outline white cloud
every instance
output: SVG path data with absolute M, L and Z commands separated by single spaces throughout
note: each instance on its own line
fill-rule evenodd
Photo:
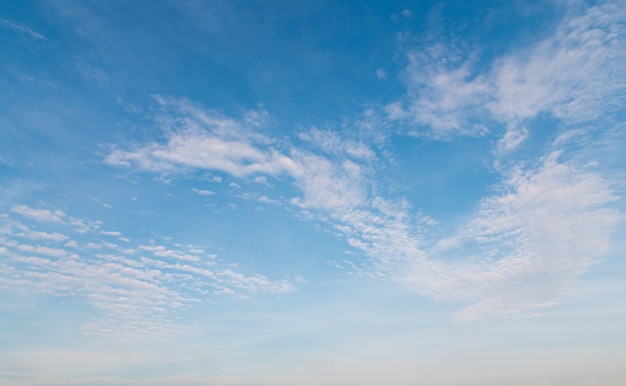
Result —
M 0 237 L 0 244 L 1 244 L 8 247 L 14 247 L 18 245 L 18 243 L 16 240 L 8 239 L 4 237 Z
M 199 195 L 205 196 L 209 196 L 215 194 L 215 192 L 208 190 L 204 190 L 195 188 L 191 188 L 193 189 L 191 190 Z
M 152 245 L 148 246 L 144 245 L 140 245 L 139 248 L 145 251 L 152 252 L 155 256 L 172 258 L 179 260 L 196 261 L 200 261 L 200 256 L 192 255 L 175 250 L 169 249 L 163 246 L 159 245 Z
M 179 310 L 187 308 L 203 300 L 209 292 L 223 295 L 244 296 L 255 293 L 284 293 L 296 290 L 289 280 L 272 280 L 261 274 L 246 275 L 231 268 L 219 268 L 221 263 L 215 254 L 206 253 L 203 248 L 175 244 L 171 247 L 160 245 L 142 245 L 126 239 L 137 248 L 123 248 L 107 241 L 108 236 L 120 237 L 121 233 L 116 231 L 99 231 L 97 227 L 88 225 L 96 223 L 59 214 L 58 210 L 41 211 L 33 210 L 23 205 L 17 205 L 12 213 L 48 220 L 63 217 L 70 221 L 46 223 L 60 229 L 71 230 L 78 224 L 83 224 L 85 233 L 74 240 L 66 241 L 67 237 L 57 232 L 51 233 L 27 228 L 7 214 L 2 214 L 3 223 L 0 227 L 0 234 L 10 237 L 28 236 L 33 242 L 28 244 L 0 236 L 0 286 L 27 292 L 42 292 L 64 297 L 74 297 L 93 306 L 97 311 L 83 327 L 84 334 L 117 335 L 139 338 L 159 339 L 184 330 L 173 322 Z M 150 252 L 151 258 L 138 256 L 138 252 Z M 37 241 L 51 245 L 37 245 Z
M 272 204 L 276 205 L 281 204 L 281 201 L 276 199 L 272 199 L 266 196 L 260 196 L 257 201 L 268 204 Z
M 100 221 L 92 221 L 84 219 L 70 218 L 69 223 L 74 226 L 73 231 L 80 234 L 86 234 L 92 232 L 96 230 L 100 227 L 101 223 Z
M 561 133 L 545 157 L 533 167 L 531 162 L 497 169 L 505 180 L 492 187 L 501 191 L 484 199 L 462 229 L 447 235 L 433 233 L 438 220 L 414 211 L 404 199 L 383 197 L 388 190 L 376 184 L 378 168 L 384 162 L 369 146 L 375 139 L 314 128 L 299 134 L 299 139 L 314 148 L 310 150 L 289 146 L 280 147 L 275 140 L 255 132 L 265 120 L 254 120 L 255 126 L 206 111 L 184 100 L 162 102 L 169 110 L 158 118 L 168 134 L 167 144 L 150 143 L 136 146 L 133 151 L 114 150 L 107 159 L 107 163 L 163 172 L 185 167 L 228 173 L 236 177 L 289 176 L 300 193 L 289 201 L 305 216 L 326 222 L 354 248 L 368 257 L 362 263 L 349 261 L 350 271 L 366 276 L 391 279 L 433 299 L 459 301 L 467 306 L 455 316 L 459 320 L 470 320 L 490 315 L 522 315 L 556 304 L 583 273 L 607 251 L 610 235 L 622 215 L 610 207 L 615 198 L 611 182 L 568 157 L 559 158 L 558 148 L 568 141 Z M 493 61 L 487 71 L 479 74 L 473 69 L 476 58 L 464 56 L 444 44 L 435 44 L 426 50 L 410 52 L 407 71 L 408 97 L 386 106 L 390 118 L 414 122 L 414 134 L 449 139 L 457 135 L 481 136 L 488 132 L 484 123 L 494 122 L 505 128 L 492 152 L 500 158 L 520 147 L 531 135 L 528 119 L 544 111 L 571 123 L 597 115 L 602 93 L 623 89 L 623 80 L 610 81 L 607 71 L 624 53 L 618 46 L 615 30 L 623 10 L 604 6 L 591 8 L 580 14 L 571 13 L 557 26 L 555 35 L 525 49 Z M 240 274 L 226 274 L 235 287 Z M 253 275 L 250 283 L 263 283 L 262 279 Z M 250 193 L 241 197 L 255 198 L 259 195 Z M 152 249 L 153 254 L 169 252 Z M 624 70 L 613 68 L 616 74 Z
M 409 90 L 409 96 L 406 101 L 394 102 L 387 106 L 387 113 L 391 119 L 408 119 L 417 126 L 413 133 L 417 135 L 426 135 L 436 138 L 448 138 L 456 134 L 478 136 L 486 134 L 486 127 L 471 120 L 481 114 L 484 109 L 484 105 L 489 102 L 490 98 L 491 87 L 484 75 L 471 73 L 472 59 L 459 63 L 449 58 L 450 53 L 447 48 L 436 45 L 429 50 L 423 51 L 413 51 L 408 53 L 409 64 L 406 71 L 406 79 Z
M 446 238 L 426 240 L 427 232 L 419 224 L 433 224 L 433 218 L 412 216 L 406 204 L 392 202 L 380 197 L 363 197 L 358 187 L 366 178 L 336 176 L 332 170 L 317 167 L 328 183 L 317 182 L 314 175 L 310 177 L 311 187 L 303 186 L 304 193 L 313 197 L 330 190 L 327 186 L 342 187 L 334 201 L 332 192 L 322 200 L 311 198 L 304 201 L 306 209 L 321 211 L 320 218 L 333 224 L 351 246 L 364 252 L 372 259 L 372 268 L 352 265 L 349 271 L 372 277 L 386 277 L 396 280 L 411 289 L 439 300 L 453 300 L 471 304 L 455 315 L 458 321 L 467 321 L 488 316 L 524 316 L 538 309 L 551 306 L 565 295 L 579 277 L 607 251 L 611 232 L 622 216 L 609 206 L 615 199 L 611 185 L 596 172 L 577 168 L 572 164 L 558 161 L 559 152 L 555 151 L 544 159 L 538 167 L 508 172 L 506 181 L 500 186 L 502 193 L 484 199 L 479 210 L 459 233 Z
M 65 216 L 65 213 L 62 211 L 57 209 L 53 210 L 39 209 L 34 209 L 29 207 L 25 205 L 17 205 L 13 207 L 12 206 L 11 211 L 36 221 L 41 222 L 62 223 Z
M 489 314 L 510 315 L 528 313 L 535 309 L 553 305 L 606 249 L 611 231 L 620 215 L 607 207 L 614 199 L 609 183 L 593 172 L 575 168 L 574 164 L 558 161 L 558 152 L 554 152 L 534 169 L 501 169 L 507 179 L 500 187 L 505 193 L 482 200 L 481 208 L 459 233 L 442 237 L 433 235 L 429 229 L 438 221 L 426 215 L 411 213 L 411 206 L 401 199 L 390 200 L 377 194 L 375 158 L 367 146 L 334 133 L 315 129 L 300 135 L 300 139 L 313 144 L 322 153 L 292 148 L 288 156 L 281 155 L 290 166 L 281 172 L 291 177 L 302 195 L 291 199 L 291 204 L 299 208 L 305 216 L 327 222 L 354 248 L 363 252 L 369 259 L 351 267 L 350 271 L 366 276 L 392 279 L 412 289 L 435 299 L 460 301 L 470 305 L 457 315 L 458 320 L 469 320 Z M 517 147 L 528 135 L 527 129 L 514 127 L 497 143 L 495 151 L 504 153 Z M 253 290 L 255 285 L 268 289 L 261 276 L 251 276 L 245 283 L 239 274 L 217 271 L 213 275 L 223 278 L 228 277 L 232 286 Z M 157 256 L 198 262 L 199 257 L 155 245 L 139 247 Z M 211 162 L 196 167 L 229 172 Z M 273 142 L 266 138 L 259 146 L 267 146 Z M 244 165 L 233 164 L 233 170 L 243 170 Z M 257 198 L 257 194 L 249 193 L 242 198 Z M 263 154 L 262 150 L 254 148 L 254 153 Z M 243 128 L 225 119 L 232 126 Z M 144 148 L 156 146 L 148 143 Z
M 622 21 L 626 14 L 623 7 L 613 3 L 590 8 L 582 14 L 571 13 L 561 22 L 553 36 L 541 42 L 531 50 L 503 58 L 496 66 L 493 74 L 497 97 L 490 107 L 494 114 L 505 119 L 521 119 L 534 116 L 543 111 L 548 111 L 560 118 L 577 121 L 577 120 L 594 118 L 606 110 L 606 97 L 622 91 L 626 83 L 616 72 L 624 74 L 623 68 L 616 68 L 625 57 L 625 46 L 620 37 L 624 33 Z
M 626 12 L 619 4 L 609 2 L 583 10 L 575 5 L 558 25 L 553 35 L 533 45 L 513 51 L 507 55 L 493 60 L 486 71 L 477 70 L 477 53 L 468 53 L 443 42 L 435 42 L 427 49 L 414 50 L 407 53 L 409 64 L 406 69 L 407 97 L 387 105 L 387 114 L 391 119 L 410 120 L 416 126 L 413 133 L 438 138 L 449 138 L 455 135 L 484 135 L 487 131 L 485 124 L 491 120 L 509 127 L 501 142 L 501 150 L 513 149 L 525 135 L 521 126 L 525 120 L 546 112 L 569 123 L 596 118 L 615 107 L 612 103 L 621 100 L 626 83 L 626 70 L 623 64 L 626 59 L 626 46 L 621 38 L 624 34 L 623 20 Z
M 80 245 L 74 240 L 70 240 L 64 244 L 64 246 L 72 248 L 76 248 Z
M 269 184 L 266 177 L 264 176 L 258 176 L 253 179 L 254 182 L 266 185 L 270 186 L 269 185 Z
M 467 251 L 474 250 L 480 257 L 470 265 L 442 266 L 442 282 L 436 286 L 437 296 L 477 302 L 456 315 L 459 320 L 469 320 L 488 314 L 524 314 L 530 310 L 549 306 L 566 294 L 576 279 L 582 274 L 607 251 L 611 232 L 621 217 L 618 211 L 606 206 L 617 199 L 609 183 L 594 172 L 579 169 L 568 163 L 558 162 L 559 151 L 548 155 L 537 169 L 513 171 L 502 187 L 502 193 L 483 200 L 479 211 L 458 236 L 461 243 L 452 247 Z M 419 287 L 419 275 L 409 280 Z
M 304 152 L 293 152 L 301 172 L 295 176 L 296 184 L 303 193 L 303 198 L 293 198 L 292 204 L 307 209 L 321 209 L 334 213 L 341 211 L 347 206 L 356 206 L 366 204 L 366 192 L 363 178 L 364 170 L 361 165 L 349 160 L 336 163 L 327 158 Z
M 69 238 L 65 235 L 57 232 L 52 232 L 34 231 L 27 227 L 19 223 L 14 225 L 21 231 L 13 234 L 15 237 L 19 237 L 34 240 L 46 240 L 56 242 L 60 242 Z
M 258 275 L 248 276 L 228 269 L 218 272 L 218 276 L 225 278 L 231 286 L 244 289 L 253 292 L 259 292 L 259 291 L 279 294 L 280 293 L 286 293 L 293 292 L 295 289 L 292 284 L 286 281 L 277 282 L 273 282 L 263 275 Z
M 103 235 L 118 237 L 122 235 L 121 232 L 117 231 L 100 231 L 99 233 Z
M 43 246 L 34 246 L 25 244 L 17 245 L 16 249 L 22 252 L 33 253 L 41 255 L 53 257 L 58 258 L 67 258 L 74 259 L 78 258 L 78 255 L 58 248 L 54 248 Z
M 321 130 L 315 127 L 306 132 L 300 133 L 299 138 L 313 144 L 326 153 L 337 156 L 348 156 L 351 158 L 358 160 L 371 160 L 375 158 L 375 153 L 366 145 L 362 142 L 355 140 L 349 139 L 339 135 L 339 133 L 328 130 Z
M 114 166 L 134 167 L 145 170 L 163 172 L 170 172 L 187 167 L 222 171 L 238 177 L 260 173 L 274 175 L 283 174 L 294 167 L 289 158 L 283 155 L 277 150 L 270 148 L 263 150 L 254 144 L 268 144 L 269 140 L 265 137 L 252 131 L 262 122 L 251 118 L 263 113 L 250 112 L 241 123 L 215 112 L 203 110 L 184 100 L 157 98 L 162 107 L 172 115 L 164 113 L 156 119 L 168 135 L 166 143 L 162 144 L 153 143 L 147 146 L 138 146 L 132 150 L 114 150 L 106 157 L 105 162 Z
M 504 135 L 497 143 L 496 151 L 501 155 L 511 151 L 518 147 L 521 144 L 528 138 L 529 134 L 528 130 L 524 127 L 513 127 L 506 131 Z

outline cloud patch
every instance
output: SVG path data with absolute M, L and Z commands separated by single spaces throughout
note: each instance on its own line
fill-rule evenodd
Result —
M 11 211 L 27 218 L 40 222 L 63 223 L 66 216 L 64 212 L 58 209 L 51 210 L 43 209 L 37 209 L 31 208 L 25 205 L 16 205 L 11 208 Z
M 558 24 L 554 35 L 526 48 L 493 60 L 485 72 L 476 73 L 472 55 L 465 56 L 443 44 L 435 44 L 423 51 L 408 51 L 409 64 L 406 70 L 407 96 L 386 106 L 388 119 L 408 123 L 405 134 L 450 141 L 461 135 L 479 137 L 498 131 L 491 155 L 497 162 L 517 150 L 533 135 L 532 118 L 546 112 L 566 123 L 555 140 L 545 142 L 540 156 L 502 164 L 496 170 L 503 181 L 490 187 L 492 193 L 477 201 L 477 207 L 456 230 L 441 231 L 441 221 L 425 214 L 405 199 L 391 193 L 380 173 L 395 160 L 387 138 L 371 137 L 356 130 L 345 132 L 314 128 L 303 132 L 291 141 L 267 136 L 268 113 L 253 111 L 236 120 L 182 99 L 156 98 L 161 108 L 154 120 L 164 133 L 165 140 L 133 145 L 130 149 L 114 148 L 104 161 L 110 165 L 162 173 L 180 173 L 190 170 L 218 171 L 236 178 L 282 178 L 291 182 L 297 193 L 288 201 L 303 217 L 324 222 L 364 258 L 353 262 L 351 272 L 395 282 L 437 301 L 452 301 L 461 304 L 456 320 L 467 321 L 493 316 L 522 316 L 556 304 L 575 285 L 575 281 L 608 250 L 611 233 L 623 217 L 613 205 L 618 198 L 613 183 L 591 167 L 594 160 L 575 161 L 574 153 L 566 153 L 567 133 L 585 131 L 584 127 L 570 128 L 611 108 L 600 104 L 603 99 L 620 100 L 617 90 L 624 89 L 624 69 L 616 65 L 624 58 L 622 17 L 625 11 L 609 3 L 582 10 L 575 8 Z M 144 250 L 166 257 L 167 251 L 144 246 Z M 243 198 L 268 197 L 248 192 Z M 234 280 L 239 276 L 226 274 Z
M 174 172 L 184 168 L 196 168 L 222 171 L 238 177 L 256 174 L 278 175 L 291 171 L 295 166 L 288 157 L 272 147 L 261 147 L 257 144 L 268 144 L 268 139 L 261 134 L 257 134 L 252 130 L 260 124 L 259 117 L 263 113 L 251 112 L 239 122 L 214 112 L 204 110 L 186 100 L 156 97 L 163 112 L 157 119 L 159 123 L 166 133 L 165 143 L 154 143 L 147 146 L 140 145 L 131 150 L 114 150 L 106 157 L 105 162 L 113 166 L 133 167 L 138 169 L 159 172 Z
M 499 151 L 512 150 L 526 139 L 524 121 L 545 112 L 568 123 L 576 123 L 600 117 L 608 110 L 613 110 L 619 106 L 618 101 L 622 101 L 625 84 L 626 45 L 622 38 L 625 33 L 622 21 L 626 14 L 619 2 L 602 2 L 596 6 L 582 10 L 573 6 L 558 25 L 554 34 L 534 44 L 496 59 L 483 71 L 477 69 L 479 52 L 471 52 L 441 41 L 434 40 L 427 49 L 407 50 L 408 64 L 405 71 L 406 97 L 388 104 L 386 109 L 389 119 L 410 122 L 413 127 L 408 133 L 438 139 L 449 139 L 457 135 L 480 136 L 490 133 L 500 136 L 498 126 L 506 127 Z
M 177 313 L 203 300 L 208 295 L 246 297 L 261 293 L 280 294 L 294 291 L 295 287 L 289 279 L 273 280 L 261 274 L 245 274 L 230 267 L 220 267 L 221 260 L 200 248 L 193 246 L 146 244 L 126 238 L 131 247 L 123 247 L 107 241 L 109 236 L 120 237 L 121 231 L 99 231 L 97 227 L 73 228 L 78 224 L 90 224 L 95 222 L 70 217 L 58 209 L 45 210 L 17 204 L 12 209 L 13 216 L 25 217 L 39 224 L 51 225 L 68 234 L 73 233 L 74 239 L 70 240 L 60 232 L 47 232 L 27 227 L 9 214 L 2 215 L 3 224 L 0 228 L 0 287 L 11 288 L 16 291 L 45 293 L 61 297 L 70 297 L 90 305 L 96 310 L 83 324 L 83 333 L 88 334 L 154 339 L 164 338 L 180 331 L 175 321 Z

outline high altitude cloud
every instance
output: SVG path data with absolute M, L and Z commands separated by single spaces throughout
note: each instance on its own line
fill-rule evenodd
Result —
M 271 147 L 262 147 L 257 145 L 267 145 L 269 139 L 251 130 L 263 123 L 264 112 L 251 112 L 240 122 L 210 111 L 205 111 L 186 100 L 178 100 L 170 98 L 156 97 L 164 113 L 159 116 L 159 123 L 166 132 L 167 140 L 164 144 L 152 144 L 148 146 L 140 146 L 133 150 L 116 150 L 107 156 L 106 162 L 112 165 L 125 166 L 135 166 L 141 169 L 163 172 L 168 171 L 173 172 L 184 167 L 220 170 L 239 177 L 257 173 L 276 175 L 293 170 L 294 166 L 290 159 Z
M 494 193 L 483 198 L 461 228 L 445 235 L 432 230 L 433 219 L 415 213 L 414 205 L 401 197 L 385 195 L 386 190 L 375 182 L 381 166 L 388 164 L 391 153 L 373 151 L 381 139 L 369 141 L 315 128 L 299 133 L 299 142 L 280 142 L 261 132 L 267 113 L 252 112 L 238 120 L 204 109 L 184 99 L 158 98 L 161 110 L 154 118 L 165 134 L 165 140 L 135 145 L 128 149 L 114 148 L 104 161 L 111 165 L 164 173 L 193 169 L 218 170 L 239 178 L 288 177 L 300 193 L 289 202 L 310 217 L 329 223 L 350 245 L 368 257 L 357 264 L 360 273 L 396 281 L 413 290 L 437 300 L 457 301 L 467 305 L 455 316 L 459 320 L 471 320 L 489 315 L 520 315 L 555 304 L 584 272 L 607 251 L 610 235 L 622 215 L 610 206 L 617 199 L 611 181 L 565 152 L 567 141 L 564 136 L 545 144 L 546 153 L 538 160 L 512 161 L 498 170 L 503 180 L 494 186 Z M 413 123 L 413 134 L 426 135 L 433 139 L 451 139 L 459 135 L 482 135 L 490 131 L 490 125 L 507 128 L 493 145 L 496 165 L 531 135 L 528 119 L 545 112 L 561 120 L 566 134 L 571 124 L 596 115 L 608 108 L 599 102 L 625 88 L 622 80 L 613 81 L 616 63 L 624 58 L 625 49 L 617 37 L 623 35 L 618 17 L 625 12 L 611 4 L 580 11 L 575 9 L 557 26 L 555 34 L 534 45 L 494 60 L 486 74 L 473 74 L 471 60 L 450 61 L 446 45 L 436 45 L 424 52 L 408 51 L 408 96 L 388 106 L 387 116 Z
M 575 5 L 557 26 L 554 34 L 535 44 L 508 54 L 493 61 L 484 72 L 477 70 L 478 53 L 464 50 L 444 41 L 434 40 L 427 50 L 407 50 L 408 63 L 406 70 L 407 97 L 389 104 L 387 111 L 391 119 L 407 120 L 417 125 L 410 133 L 438 138 L 448 138 L 458 135 L 484 135 L 491 130 L 485 117 L 506 127 L 506 131 L 497 149 L 501 155 L 520 145 L 527 136 L 527 129 L 521 126 L 524 120 L 546 112 L 567 122 L 578 122 L 595 118 L 615 107 L 626 84 L 624 65 L 626 58 L 626 44 L 622 38 L 624 34 L 623 20 L 626 14 L 620 3 L 601 3 L 583 11 Z
M 61 219 L 69 217 L 57 209 L 35 209 L 22 204 L 12 208 L 12 213 L 19 215 L 2 214 L 3 225 L 0 229 L 0 285 L 65 297 L 76 297 L 78 302 L 85 302 L 100 312 L 99 317 L 83 321 L 84 332 L 88 334 L 160 338 L 177 333 L 178 328 L 174 322 L 176 313 L 205 298 L 207 294 L 245 296 L 256 293 L 288 293 L 295 289 L 290 280 L 275 281 L 259 274 L 245 274 L 223 265 L 216 256 L 194 246 L 169 246 L 152 243 L 144 244 L 139 241 L 126 238 L 123 246 L 107 241 L 112 236 L 122 238 L 122 232 L 99 230 L 99 225 L 83 228 L 74 228 L 77 223 L 88 224 L 93 222 L 73 218 L 65 224 Z M 23 224 L 24 218 L 39 222 L 56 222 L 71 238 L 60 233 L 49 233 L 35 230 Z
M 303 196 L 292 198 L 291 203 L 310 215 L 329 223 L 354 247 L 364 252 L 373 264 L 366 273 L 376 277 L 389 277 L 418 292 L 442 299 L 475 303 L 458 314 L 459 320 L 469 320 L 490 314 L 522 313 L 536 308 L 553 304 L 594 261 L 606 251 L 611 231 L 619 218 L 619 213 L 605 206 L 615 200 L 610 183 L 591 170 L 581 170 L 559 159 L 557 150 L 533 168 L 509 170 L 500 188 L 504 193 L 484 198 L 480 209 L 457 234 L 434 241 L 425 239 L 434 236 L 425 229 L 425 218 L 413 215 L 410 204 L 372 194 L 376 189 L 369 177 L 373 172 L 368 164 L 335 155 L 313 153 L 300 149 L 291 149 L 288 163 L 294 184 Z M 459 260 L 449 258 L 459 254 L 459 250 L 473 251 Z M 210 149 L 197 148 L 205 156 L 210 155 Z
M 476 251 L 471 266 L 462 263 L 458 265 L 446 264 L 441 287 L 437 288 L 439 297 L 479 301 L 456 315 L 459 320 L 469 320 L 492 313 L 522 314 L 534 308 L 550 305 L 565 294 L 575 279 L 608 250 L 611 231 L 621 218 L 620 212 L 607 206 L 617 199 L 609 182 L 590 170 L 580 170 L 573 166 L 559 161 L 560 152 L 556 151 L 545 157 L 537 168 L 512 170 L 501 186 L 502 193 L 483 199 L 478 212 L 459 233 L 451 249 Z M 407 280 L 420 287 L 419 278 L 408 275 Z M 441 256 L 448 252 L 444 249 L 435 252 Z
M 16 22 L 12 20 L 5 18 L 0 18 L 0 26 L 14 31 L 19 33 L 33 40 L 46 41 L 46 37 L 30 28 L 22 24 Z

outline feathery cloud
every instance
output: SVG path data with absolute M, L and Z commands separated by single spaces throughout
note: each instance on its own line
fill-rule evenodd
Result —
M 194 246 L 169 247 L 153 244 L 145 245 L 126 238 L 133 248 L 122 247 L 106 240 L 108 236 L 121 237 L 120 231 L 99 231 L 97 227 L 84 227 L 76 239 L 66 242 L 67 238 L 60 232 L 51 233 L 30 229 L 6 213 L 2 218 L 4 224 L 0 229 L 0 255 L 4 256 L 0 264 L 0 286 L 9 286 L 19 291 L 48 293 L 56 296 L 71 297 L 95 307 L 99 314 L 94 314 L 92 319 L 85 322 L 83 332 L 87 334 L 161 338 L 180 332 L 179 326 L 174 322 L 176 313 L 201 301 L 208 294 L 246 296 L 258 293 L 280 294 L 295 291 L 294 285 L 287 279 L 276 281 L 260 274 L 247 275 L 232 268 L 221 268 L 216 256 Z M 69 217 L 58 209 L 48 210 L 33 209 L 25 205 L 13 206 L 12 212 L 38 222 L 52 224 L 57 228 L 72 231 L 76 224 L 89 224 L 93 221 Z M 30 243 L 16 242 L 20 239 L 30 239 Z

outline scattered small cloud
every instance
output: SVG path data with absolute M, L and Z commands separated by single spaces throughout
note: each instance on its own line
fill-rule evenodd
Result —
M 12 168 L 16 166 L 11 162 L 0 156 L 0 165 L 7 167 L 11 167 Z
M 342 137 L 339 133 L 328 130 L 321 130 L 313 126 L 310 130 L 300 133 L 299 138 L 318 147 L 321 151 L 334 155 L 347 155 L 356 160 L 373 160 L 376 156 L 375 152 L 367 145 L 362 141 L 355 139 Z
M 269 184 L 266 177 L 264 176 L 257 176 L 252 180 L 256 183 L 257 183 L 269 186 Z
M 118 237 L 120 237 L 122 235 L 121 232 L 117 231 L 100 231 L 99 233 L 103 235 Z
M 238 177 L 256 174 L 280 175 L 293 168 L 288 158 L 275 149 L 270 148 L 266 150 L 255 146 L 256 143 L 269 143 L 266 137 L 254 132 L 261 121 L 254 121 L 252 125 L 248 119 L 240 122 L 212 111 L 208 111 L 183 99 L 155 97 L 162 108 L 162 114 L 156 118 L 170 134 L 165 144 L 152 144 L 148 146 L 138 146 L 130 150 L 115 149 L 104 159 L 108 165 L 122 167 L 134 167 L 155 172 L 170 173 L 186 168 L 197 168 L 222 171 Z M 178 116 L 186 119 L 176 119 L 174 115 Z
M 206 196 L 214 195 L 216 193 L 214 192 L 209 190 L 205 190 L 194 188 L 192 188 L 192 191 L 199 195 Z
M 25 205 L 18 205 L 11 208 L 11 211 L 33 220 L 40 222 L 63 223 L 66 216 L 64 212 L 57 209 L 53 210 L 41 209 L 37 209 L 31 208 Z
M 311 128 L 300 132 L 293 143 L 270 137 L 258 130 L 269 122 L 266 112 L 249 112 L 236 120 L 183 99 L 157 97 L 160 111 L 155 119 L 165 134 L 165 140 L 132 145 L 125 149 L 114 147 L 104 160 L 108 165 L 171 175 L 194 170 L 223 173 L 235 177 L 250 177 L 256 182 L 272 177 L 290 181 L 296 193 L 284 202 L 305 218 L 324 222 L 367 260 L 335 262 L 354 274 L 389 279 L 436 300 L 449 300 L 466 304 L 456 317 L 461 321 L 475 320 L 487 315 L 513 315 L 553 306 L 607 249 L 609 237 L 621 217 L 612 206 L 616 198 L 611 181 L 564 156 L 557 145 L 517 164 L 514 160 L 496 169 L 502 181 L 491 186 L 492 194 L 483 197 L 462 228 L 442 235 L 435 232 L 440 220 L 414 210 L 406 200 L 393 194 L 377 180 L 381 169 L 394 160 L 390 150 L 373 146 L 386 140 L 365 135 L 375 120 L 369 115 L 358 131 Z M 598 115 L 603 94 L 614 95 L 626 84 L 605 68 L 616 68 L 618 35 L 610 31 L 621 28 L 621 11 L 612 6 L 600 6 L 570 13 L 555 29 L 555 34 L 519 51 L 511 51 L 478 69 L 479 53 L 436 41 L 425 49 L 408 49 L 405 76 L 407 95 L 384 106 L 386 122 L 400 122 L 402 133 L 432 140 L 451 140 L 459 136 L 496 137 L 490 157 L 505 158 L 533 137 L 532 119 L 545 112 L 565 122 L 563 131 L 571 130 L 567 124 Z M 144 245 L 139 248 L 160 257 L 197 262 L 162 246 Z M 212 274 L 238 282 L 244 276 L 223 269 Z M 276 203 L 265 196 L 250 191 L 238 197 Z M 252 275 L 241 288 L 253 289 L 265 279 Z M 395 17 L 412 17 L 408 9 Z M 240 188 L 236 182 L 230 182 L 229 187 Z M 289 288 L 275 283 L 276 288 Z
M 0 230 L 0 247 L 3 258 L 0 274 L 0 284 L 28 291 L 46 293 L 61 297 L 68 296 L 79 297 L 99 311 L 98 317 L 87 321 L 83 327 L 84 333 L 90 335 L 119 336 L 154 339 L 174 334 L 180 330 L 174 321 L 178 311 L 190 307 L 206 298 L 207 294 L 239 296 L 250 296 L 256 293 L 280 294 L 295 291 L 293 279 L 273 280 L 261 274 L 243 274 L 230 265 L 223 267 L 216 254 L 208 253 L 202 248 L 191 245 L 183 246 L 169 241 L 172 245 L 143 244 L 121 236 L 121 232 L 100 230 L 96 227 L 84 226 L 84 233 L 74 240 L 70 240 L 60 232 L 48 232 L 26 227 L 10 215 L 32 218 L 42 226 L 53 226 L 70 232 L 78 224 L 89 224 L 93 222 L 68 216 L 57 209 L 33 209 L 25 205 L 15 205 L 11 212 L 3 214 L 4 222 Z M 106 240 L 110 236 L 117 237 L 132 246 L 123 248 Z M 18 242 L 14 239 L 30 239 Z
M 391 21 L 395 23 L 399 23 L 403 18 L 410 18 L 412 15 L 412 11 L 409 9 L 403 9 L 403 10 L 397 13 L 392 14 L 390 17 Z
M 512 151 L 520 145 L 527 139 L 529 135 L 529 131 L 524 127 L 516 127 L 507 131 L 503 137 L 499 139 L 497 144 L 496 151 L 499 155 L 501 155 Z
M 265 196 L 260 196 L 258 199 L 258 201 L 263 203 L 277 205 L 281 204 L 281 201 L 276 199 L 272 199 Z
M 624 50 L 619 40 L 624 28 L 620 21 L 624 16 L 624 10 L 609 2 L 584 10 L 573 8 L 558 25 L 554 34 L 535 44 L 495 59 L 487 66 L 479 66 L 479 50 L 470 50 L 435 38 L 426 49 L 407 49 L 408 64 L 404 76 L 407 87 L 407 96 L 388 104 L 386 110 L 388 119 L 406 121 L 417 127 L 409 131 L 417 135 L 438 139 L 449 139 L 455 136 L 501 135 L 495 131 L 490 132 L 486 127 L 502 125 L 507 127 L 500 141 L 498 153 L 503 155 L 517 146 L 529 135 L 525 122 L 541 113 L 547 113 L 568 123 L 575 123 L 599 117 L 612 106 L 605 104 L 607 96 L 618 98 L 626 85 L 624 70 L 618 70 L 618 63 L 624 60 Z

